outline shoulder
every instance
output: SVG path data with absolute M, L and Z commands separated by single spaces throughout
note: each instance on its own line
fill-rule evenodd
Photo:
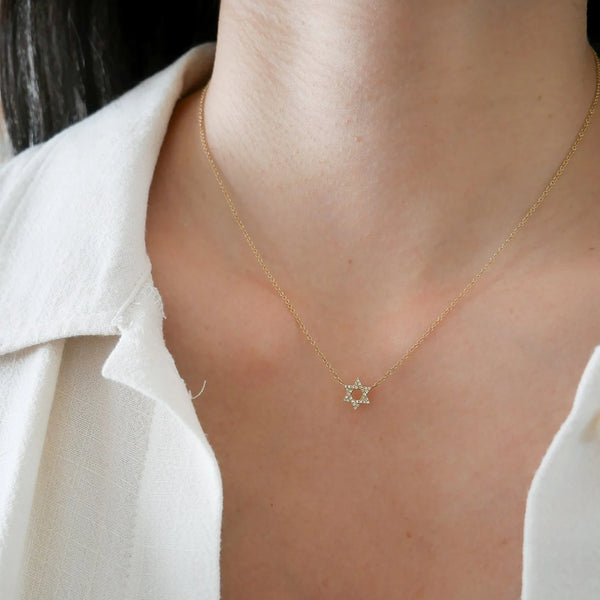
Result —
M 154 168 L 173 108 L 182 95 L 208 78 L 214 54 L 214 43 L 207 43 L 188 52 L 170 66 L 87 118 L 63 131 L 51 139 L 14 157 L 0 167 L 0 307 L 5 318 L 0 337 L 0 353 L 59 337 L 92 333 L 107 333 L 111 325 L 111 319 L 129 297 L 137 282 L 151 271 L 144 238 L 147 198 Z

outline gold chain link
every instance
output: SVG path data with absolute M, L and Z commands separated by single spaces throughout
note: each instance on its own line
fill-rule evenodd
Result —
M 558 181 L 583 138 L 586 131 L 589 126 L 600 96 L 600 61 L 595 51 L 596 81 L 595 96 L 577 136 L 564 159 L 545 189 L 498 248 L 493 253 L 477 273 L 401 357 L 378 379 L 370 387 L 375 388 L 391 376 L 440 324 L 445 318 L 468 293 L 490 267 L 500 253 L 504 250 L 542 204 L 553 187 Z M 204 121 L 204 104 L 209 82 L 202 89 L 198 114 L 201 143 L 219 186 L 227 202 L 234 219 L 251 249 L 258 263 L 296 321 L 302 332 L 335 379 L 344 387 L 345 383 L 319 347 L 315 339 L 310 333 L 293 305 L 266 264 L 245 226 L 226 188 L 220 171 L 208 146 Z

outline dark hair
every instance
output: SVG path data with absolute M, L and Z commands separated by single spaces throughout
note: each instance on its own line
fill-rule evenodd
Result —
M 0 0 L 0 93 L 6 124 L 13 148 L 17 152 L 44 140 L 96 110 L 174 60 L 193 45 L 216 39 L 219 6 L 219 0 L 170 0 L 167 9 L 163 3 L 140 0 Z M 588 0 L 588 36 L 596 51 L 600 53 L 600 0 Z
M 42 141 L 101 107 L 173 61 L 196 44 L 216 39 L 219 0 L 169 0 L 168 4 L 143 0 L 0 0 L 0 91 L 7 129 L 15 153 Z

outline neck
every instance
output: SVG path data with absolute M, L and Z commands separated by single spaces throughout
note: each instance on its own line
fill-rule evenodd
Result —
M 561 0 L 519 2 L 491 0 L 380 0 L 343 0 L 296 2 L 285 0 L 223 0 L 213 74 L 206 100 L 207 139 L 235 200 L 263 249 L 289 253 L 281 259 L 291 271 L 299 268 L 310 244 L 320 244 L 325 255 L 362 256 L 372 265 L 377 256 L 393 257 L 391 269 L 402 269 L 403 283 L 432 274 L 432 265 L 447 274 L 450 261 L 475 270 L 544 188 L 573 141 L 594 95 L 595 63 L 586 35 L 586 2 Z

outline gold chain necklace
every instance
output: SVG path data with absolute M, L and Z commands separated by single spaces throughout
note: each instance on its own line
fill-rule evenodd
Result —
M 297 311 L 266 264 L 241 219 L 224 183 L 222 175 L 208 146 L 204 121 L 204 104 L 209 82 L 202 89 L 198 114 L 198 121 L 202 146 L 216 179 L 234 218 L 260 266 L 294 318 L 304 335 L 335 379 L 345 390 L 344 401 L 349 402 L 355 410 L 361 405 L 370 403 L 368 393 L 389 378 L 441 323 L 445 318 L 478 282 L 481 277 L 529 220 L 545 200 L 552 188 L 558 181 L 583 138 L 600 97 L 600 60 L 594 51 L 596 67 L 596 83 L 595 96 L 576 138 L 558 169 L 544 190 L 509 234 L 470 281 L 436 318 L 422 334 L 386 372 L 370 386 L 363 385 L 358 377 L 353 384 L 346 384 L 319 347 L 315 339 L 309 332 Z M 360 398 L 352 396 L 355 391 L 359 392 Z

